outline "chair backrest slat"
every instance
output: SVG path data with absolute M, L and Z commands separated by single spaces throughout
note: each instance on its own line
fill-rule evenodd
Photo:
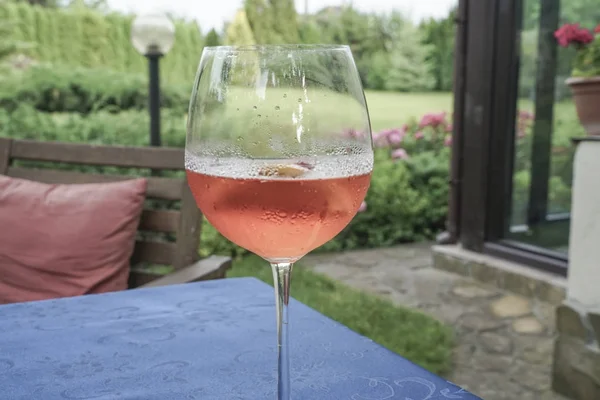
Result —
M 106 146 L 53 142 L 43 142 L 28 140 L 12 141 L 11 156 L 18 159 L 29 160 L 59 162 L 88 165 L 109 166 L 175 170 L 181 170 L 183 166 L 183 150 L 178 148 L 152 147 L 138 147 Z
M 163 233 L 177 232 L 179 225 L 180 212 L 169 210 L 144 210 L 141 217 L 139 228 L 139 230 L 144 231 L 160 232 Z
M 151 242 L 138 240 L 136 242 L 134 251 L 131 261 L 133 265 L 143 262 L 154 264 L 170 265 L 174 259 L 177 249 L 175 243 L 159 242 Z
M 11 141 L 10 139 L 0 138 L 0 174 L 5 174 L 10 162 L 10 157 Z
M 198 249 L 200 241 L 200 233 L 201 229 L 202 215 L 195 202 L 194 198 L 187 184 L 182 191 L 182 202 L 179 227 L 179 235 L 177 241 L 177 248 L 176 257 L 174 261 L 174 265 L 176 269 L 192 264 L 197 256 L 186 250 L 194 248 Z
M 111 182 L 137 178 L 134 173 L 123 175 L 79 172 L 50 165 L 47 168 L 45 163 L 64 163 L 82 166 L 131 168 L 156 171 L 167 170 L 184 170 L 184 150 L 179 148 L 152 147 L 128 147 L 106 146 L 53 142 L 41 142 L 0 138 L 0 174 L 18 178 L 56 184 L 95 183 Z M 168 265 L 178 269 L 188 265 L 198 260 L 198 248 L 202 216 L 196 205 L 185 179 L 159 176 L 154 175 L 147 178 L 148 182 L 146 197 L 152 200 L 166 201 L 167 203 L 148 202 L 154 209 L 147 209 L 143 211 L 138 229 L 140 232 L 131 261 L 133 266 L 139 263 Z M 131 282 L 146 282 L 149 276 L 148 270 L 138 274 L 134 267 Z M 36 162 L 34 167 L 28 167 L 26 163 L 15 164 L 14 161 L 44 162 L 41 167 Z M 173 243 L 173 233 L 177 237 Z M 173 207 L 179 203 L 179 209 Z

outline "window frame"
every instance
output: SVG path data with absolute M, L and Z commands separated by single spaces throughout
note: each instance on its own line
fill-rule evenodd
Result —
M 565 254 L 509 239 L 507 235 L 511 206 L 513 170 L 515 147 L 515 123 L 517 110 L 520 57 L 520 37 L 523 4 L 521 0 L 459 0 L 458 14 L 454 107 L 454 136 L 452 152 L 448 230 L 452 242 L 458 242 L 466 249 L 499 257 L 560 275 L 566 275 L 568 258 Z M 548 183 L 546 178 L 542 184 L 534 185 L 531 190 L 539 197 L 546 193 L 544 202 L 538 203 L 538 207 L 530 208 L 529 217 L 546 208 Z M 539 150 L 548 148 L 551 132 L 541 130 L 543 126 L 535 131 L 534 145 Z M 550 152 L 546 151 L 546 160 L 541 161 L 537 176 L 548 176 Z M 537 79 L 546 79 L 552 68 L 541 68 Z M 542 3 L 542 7 L 557 6 L 560 0 Z M 554 90 L 552 83 L 551 87 L 536 88 L 536 92 Z M 557 52 L 555 46 L 547 46 L 543 51 Z M 542 105 L 548 111 L 548 97 Z M 547 221 L 553 217 L 545 215 Z

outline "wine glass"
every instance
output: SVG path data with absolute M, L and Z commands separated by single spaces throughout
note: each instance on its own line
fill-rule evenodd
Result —
M 224 46 L 204 48 L 191 97 L 188 119 L 185 160 L 188 183 L 199 207 L 209 222 L 226 238 L 265 259 L 272 266 L 276 301 L 278 352 L 278 400 L 290 399 L 290 385 L 288 343 L 288 304 L 293 263 L 306 254 L 330 240 L 346 227 L 357 212 L 368 190 L 373 166 L 373 155 L 370 122 L 362 85 L 349 47 L 333 45 L 271 45 L 238 47 Z

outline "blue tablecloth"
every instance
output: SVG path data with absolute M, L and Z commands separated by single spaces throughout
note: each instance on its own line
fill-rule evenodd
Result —
M 276 387 L 276 347 L 274 297 L 272 288 L 254 278 L 223 280 L 65 299 L 0 306 L 0 400 L 108 399 L 181 400 L 273 399 Z M 420 368 L 300 303 L 293 301 L 290 306 L 292 385 L 293 399 L 412 400 L 479 399 L 460 388 Z

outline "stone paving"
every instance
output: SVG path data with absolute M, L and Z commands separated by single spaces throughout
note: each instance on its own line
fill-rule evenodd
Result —
M 562 396 L 552 392 L 550 386 L 555 321 L 554 316 L 554 307 L 546 303 L 503 292 L 497 289 L 480 284 L 458 275 L 432 268 L 432 258 L 429 244 L 413 244 L 392 248 L 307 256 L 301 264 L 356 288 L 383 296 L 400 305 L 420 310 L 454 327 L 456 338 L 452 370 L 447 378 L 486 400 L 565 400 Z

